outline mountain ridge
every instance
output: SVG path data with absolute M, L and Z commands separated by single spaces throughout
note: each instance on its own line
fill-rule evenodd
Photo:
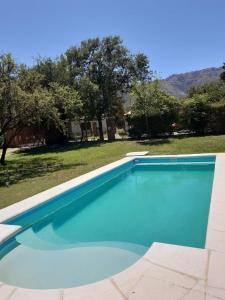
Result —
M 166 92 L 179 98 L 183 98 L 187 96 L 187 92 L 192 86 L 196 86 L 215 81 L 219 79 L 222 72 L 222 68 L 212 67 L 210 68 L 204 68 L 206 69 L 192 71 L 178 74 L 173 74 L 169 76 L 165 79 L 161 80 L 161 90 L 165 91 Z

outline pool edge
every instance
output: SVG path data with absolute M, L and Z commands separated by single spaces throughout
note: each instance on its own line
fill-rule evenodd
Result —
M 115 162 L 111 163 L 99 168 L 77 177 L 58 185 L 34 195 L 16 203 L 6 207 L 0 210 L 0 224 L 8 221 L 26 212 L 47 202 L 53 198 L 73 188 L 77 187 L 82 184 L 92 179 L 126 163 L 134 160 L 134 157 L 126 157 Z
M 145 255 L 133 265 L 119 273 L 111 277 L 101 281 L 79 287 L 64 289 L 54 289 L 38 290 L 19 288 L 4 284 L 0 285 L 0 291 L 1 299 L 17 300 L 21 299 L 25 300 L 44 297 L 45 300 L 60 299 L 67 300 L 75 298 L 80 299 L 85 296 L 95 299 L 111 299 L 115 300 L 128 299 L 132 294 L 132 299 L 141 299 L 140 295 L 148 294 L 150 286 L 156 298 L 160 299 L 163 292 L 167 291 L 167 298 L 175 299 L 175 295 L 180 295 L 179 297 L 191 296 L 186 299 L 194 299 L 194 294 L 197 300 L 208 294 L 216 297 L 219 293 L 223 293 L 225 297 L 225 286 L 225 279 L 222 278 L 225 271 L 225 196 L 225 185 L 223 181 L 225 177 L 225 154 L 221 153 L 207 153 L 209 154 L 171 155 L 158 155 L 153 157 L 175 157 L 204 156 L 215 155 L 216 157 L 214 176 L 209 214 L 205 249 L 202 249 L 158 243 L 153 243 Z M 122 159 L 64 183 L 58 186 L 14 204 L 4 209 L 6 214 L 2 216 L 2 209 L 0 212 L 0 222 L 3 222 L 14 216 L 18 215 L 18 206 L 21 206 L 20 214 L 34 207 L 25 202 L 34 200 L 31 204 L 36 206 L 41 204 L 53 197 L 52 191 L 58 194 L 75 186 L 75 180 L 77 185 L 120 165 L 139 157 L 135 156 Z M 42 201 L 35 198 L 46 196 Z M 10 233 L 10 237 L 16 233 Z M 5 239 L 7 239 L 7 234 L 5 234 Z

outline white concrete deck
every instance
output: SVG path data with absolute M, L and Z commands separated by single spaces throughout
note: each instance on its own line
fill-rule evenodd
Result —
M 147 253 L 136 263 L 122 272 L 102 281 L 76 288 L 52 290 L 36 290 L 19 288 L 0 283 L 0 299 L 5 300 L 119 300 L 174 300 L 178 299 L 191 300 L 212 300 L 225 299 L 225 186 L 224 182 L 225 178 L 225 154 L 217 154 L 211 203 L 210 210 L 205 249 L 199 249 L 158 243 L 154 243 Z M 9 206 L 4 216 L 4 208 L 0 214 L 1 220 L 13 214 L 17 208 L 22 209 L 19 204 L 11 210 Z M 8 234 L 11 236 L 18 228 L 11 229 L 4 227 L 2 231 L 0 226 L 0 236 L 5 240 L 7 237 L 5 232 L 9 230 Z M 27 205 L 27 199 L 19 203 Z M 66 182 L 65 186 L 69 186 Z
M 126 154 L 127 157 L 138 156 L 145 156 L 149 154 L 149 151 L 143 151 L 139 152 L 130 152 Z

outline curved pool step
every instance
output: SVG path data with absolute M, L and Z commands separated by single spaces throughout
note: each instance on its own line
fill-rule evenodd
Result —
M 56 247 L 53 243 L 40 239 L 35 233 L 32 228 L 29 228 L 16 236 L 15 238 L 18 243 L 22 245 L 26 246 L 33 249 L 45 250 L 49 250 L 56 249 Z
M 49 243 L 56 245 L 69 245 L 77 243 L 78 241 L 75 240 L 74 242 L 69 241 L 58 235 L 54 229 L 52 223 L 50 223 L 39 229 L 37 230 L 33 229 L 34 233 L 35 234 L 36 234 L 38 238 Z
M 118 242 L 112 241 L 108 241 L 86 242 L 79 242 L 73 243 L 65 242 L 61 239 L 56 237 L 58 235 L 49 236 L 49 240 L 40 238 L 40 236 L 36 232 L 35 233 L 31 227 L 20 234 L 16 236 L 16 240 L 19 244 L 23 245 L 32 249 L 43 250 L 51 250 L 53 251 L 74 248 L 100 247 L 116 248 L 125 250 L 141 256 L 149 249 L 147 247 L 133 243 Z M 54 237 L 54 239 L 51 238 Z
M 40 230 L 34 233 L 40 238 L 40 239 L 45 241 L 48 243 L 50 243 L 56 247 L 64 248 L 83 247 L 102 246 L 113 247 L 117 248 L 126 249 L 140 255 L 142 255 L 147 251 L 149 247 L 133 243 L 128 242 L 112 241 L 107 241 L 85 242 L 81 242 L 77 240 L 77 241 L 72 242 L 62 238 L 62 236 L 58 235 L 51 224 L 48 224 L 48 225 L 44 227 Z
M 0 266 L 0 280 L 5 283 L 26 288 L 49 288 L 57 288 L 62 287 L 66 288 L 78 286 L 94 282 L 113 275 L 128 267 L 139 259 L 141 256 L 134 253 L 123 249 L 110 247 L 99 247 L 95 246 L 91 247 L 79 247 L 68 249 L 48 250 L 50 251 L 35 249 L 33 249 L 24 245 L 19 245 L 2 258 Z

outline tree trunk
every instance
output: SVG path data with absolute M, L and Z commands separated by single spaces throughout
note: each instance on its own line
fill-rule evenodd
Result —
M 12 133 L 12 135 L 6 138 L 6 134 L 5 133 L 2 147 L 2 151 L 0 161 L 0 165 L 4 165 L 6 164 L 5 161 L 6 153 L 9 146 L 10 146 L 13 139 L 17 135 L 24 129 L 20 128 L 16 130 Z
M 45 141 L 47 146 L 50 146 L 58 144 L 58 145 L 62 145 L 68 142 L 68 137 L 59 129 L 54 125 L 53 125 L 48 128 L 46 128 L 45 133 Z
M 115 126 L 115 122 L 113 118 L 112 117 L 108 117 L 106 121 L 107 125 L 107 130 L 108 140 L 111 141 L 115 140 L 115 135 L 116 131 Z
M 82 144 L 84 136 L 84 132 L 83 128 L 82 123 L 80 123 L 81 135 L 80 143 L 81 142 Z
M 8 146 L 5 142 L 4 144 L 3 142 L 2 151 L 0 162 L 1 165 L 5 165 L 6 164 L 5 161 L 6 154 Z
M 146 129 L 148 138 L 150 138 L 150 128 L 149 123 L 149 119 L 146 115 L 145 119 L 146 123 Z
M 88 140 L 88 134 L 87 127 L 87 123 L 86 116 L 84 120 L 85 128 L 85 138 L 87 142 Z
M 100 141 L 104 141 L 104 136 L 103 132 L 102 119 L 100 115 L 97 119 L 98 119 L 99 129 L 99 137 Z

